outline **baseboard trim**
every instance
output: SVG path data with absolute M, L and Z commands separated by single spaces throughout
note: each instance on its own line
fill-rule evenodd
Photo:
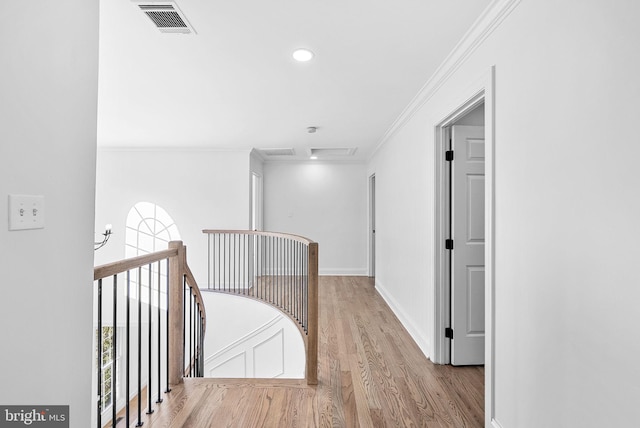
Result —
M 320 268 L 318 274 L 321 276 L 367 276 L 368 272 L 366 268 Z
M 427 358 L 429 358 L 430 342 L 419 330 L 385 288 L 380 281 L 376 277 L 375 284 L 376 290 L 393 312 Z

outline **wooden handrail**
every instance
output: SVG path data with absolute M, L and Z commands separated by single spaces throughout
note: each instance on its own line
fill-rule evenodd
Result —
M 144 255 L 134 257 L 103 265 L 94 268 L 94 281 L 125 272 L 129 270 L 148 265 L 152 263 L 172 257 L 174 257 L 178 254 L 177 249 L 169 249 Z

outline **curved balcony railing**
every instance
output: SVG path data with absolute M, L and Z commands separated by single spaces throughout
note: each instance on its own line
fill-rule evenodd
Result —
M 292 318 L 300 328 L 305 342 L 306 356 L 306 379 L 308 384 L 317 384 L 318 320 L 318 244 L 304 237 L 282 233 L 244 230 L 202 230 L 208 237 L 208 275 L 207 290 L 229 293 L 259 300 L 277 308 Z

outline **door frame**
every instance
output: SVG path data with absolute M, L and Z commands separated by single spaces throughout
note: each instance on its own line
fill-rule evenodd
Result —
M 376 247 L 375 224 L 376 214 L 375 199 L 376 201 L 375 173 L 369 176 L 369 268 L 368 277 L 375 277 L 375 255 Z
M 263 182 L 263 176 L 259 173 L 251 170 L 250 177 L 250 199 L 249 203 L 250 207 L 249 220 L 249 230 L 263 230 L 264 195 Z
M 431 360 L 438 364 L 450 364 L 450 341 L 445 336 L 445 327 L 449 325 L 450 303 L 449 276 L 449 253 L 445 248 L 445 240 L 448 236 L 449 213 L 447 180 L 449 167 L 445 163 L 445 153 L 448 143 L 449 127 L 484 101 L 485 125 L 485 348 L 485 426 L 492 426 L 495 413 L 495 339 L 495 284 L 494 280 L 495 262 L 495 129 L 495 66 L 492 66 L 486 76 L 467 89 L 458 99 L 462 101 L 452 105 L 435 126 L 434 163 L 435 182 L 434 194 L 435 198 L 433 254 L 434 254 L 433 337 Z

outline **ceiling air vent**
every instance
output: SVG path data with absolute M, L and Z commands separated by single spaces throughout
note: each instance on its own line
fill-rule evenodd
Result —
M 295 155 L 295 153 L 294 149 L 290 148 L 268 148 L 266 149 L 260 149 L 258 150 L 262 155 L 266 157 L 281 156 L 291 156 Z
M 155 3 L 139 4 L 137 5 L 142 11 L 154 24 L 162 33 L 170 33 L 195 34 L 195 31 L 186 18 L 174 2 L 153 2 Z
M 308 153 L 312 156 L 323 157 L 335 157 L 333 156 L 341 157 L 352 156 L 356 152 L 357 148 L 310 148 Z

